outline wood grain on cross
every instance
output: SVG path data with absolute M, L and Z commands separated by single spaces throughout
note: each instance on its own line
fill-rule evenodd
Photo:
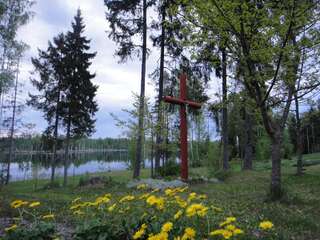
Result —
M 201 108 L 201 104 L 187 99 L 187 78 L 186 74 L 182 73 L 180 77 L 180 96 L 181 97 L 177 98 L 170 96 L 166 96 L 164 97 L 164 101 L 172 104 L 180 105 L 180 144 L 181 172 L 181 179 L 185 181 L 189 180 L 188 179 L 188 142 L 187 131 L 188 133 L 187 124 L 187 116 L 186 107 L 188 106 L 192 108 L 199 109 Z

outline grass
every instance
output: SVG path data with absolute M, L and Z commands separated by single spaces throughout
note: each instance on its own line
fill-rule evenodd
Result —
M 285 196 L 280 202 L 269 202 L 266 197 L 270 181 L 270 170 L 267 163 L 263 163 L 255 164 L 255 171 L 241 171 L 238 163 L 233 164 L 232 171 L 226 180 L 221 183 L 199 183 L 191 186 L 191 190 L 200 193 L 205 193 L 213 204 L 218 206 L 224 209 L 224 211 L 239 218 L 243 222 L 253 225 L 263 219 L 268 219 L 274 222 L 279 239 L 299 239 L 303 240 L 312 239 L 314 240 L 319 239 L 320 233 L 320 165 L 306 167 L 306 172 L 304 176 L 299 177 L 295 175 L 295 169 L 292 165 L 294 161 L 285 160 L 283 164 L 283 187 L 285 191 Z M 15 199 L 36 200 L 41 201 L 43 206 L 49 206 L 52 211 L 60 213 L 57 220 L 61 222 L 69 222 L 65 213 L 70 202 L 75 198 L 80 196 L 84 199 L 92 199 L 104 193 L 109 192 L 113 194 L 118 194 L 130 191 L 125 188 L 125 183 L 131 179 L 131 172 L 127 171 L 112 172 L 96 174 L 93 176 L 111 176 L 115 183 L 102 187 L 89 187 L 79 188 L 77 185 L 81 176 L 69 177 L 69 184 L 67 188 L 59 188 L 48 190 L 43 190 L 43 188 L 48 182 L 45 180 L 38 180 L 37 187 L 35 191 L 35 181 L 14 182 L 0 190 L 0 217 L 8 217 L 13 216 L 13 212 L 9 207 L 9 202 Z M 190 170 L 190 175 L 207 175 L 207 169 L 203 168 L 196 168 Z M 315 160 L 320 158 L 320 154 L 305 155 L 305 159 Z M 142 177 L 149 177 L 149 170 L 142 170 Z

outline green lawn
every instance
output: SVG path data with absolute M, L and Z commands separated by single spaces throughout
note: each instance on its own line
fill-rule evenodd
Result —
M 226 213 L 237 217 L 248 224 L 255 224 L 262 219 L 269 219 L 274 222 L 280 239 L 311 239 L 313 240 L 320 239 L 320 165 L 306 167 L 306 172 L 304 176 L 298 177 L 294 175 L 295 169 L 292 165 L 294 161 L 285 160 L 283 166 L 283 186 L 285 190 L 285 196 L 281 202 L 271 202 L 267 201 L 267 195 L 270 179 L 270 170 L 267 164 L 256 164 L 254 171 L 241 171 L 238 163 L 233 165 L 233 169 L 228 178 L 223 183 L 204 183 L 191 185 L 191 190 L 200 193 L 205 193 L 213 204 L 222 208 Z M 0 217 L 8 217 L 13 216 L 13 212 L 9 207 L 9 202 L 15 199 L 38 200 L 42 202 L 44 206 L 48 206 L 55 212 L 60 213 L 57 220 L 62 222 L 69 221 L 65 213 L 70 202 L 75 198 L 80 196 L 84 199 L 92 199 L 104 193 L 109 192 L 113 194 L 118 194 L 130 191 L 125 188 L 125 184 L 131 177 L 131 172 L 125 171 L 98 174 L 112 177 L 114 183 L 104 187 L 88 188 L 81 188 L 77 187 L 80 177 L 70 177 L 69 181 L 70 185 L 66 189 L 60 188 L 52 190 L 42 190 L 47 181 L 38 181 L 37 186 L 37 190 L 34 189 L 35 181 L 14 182 L 0 190 Z M 204 168 L 191 169 L 191 175 L 206 175 L 208 171 Z M 305 155 L 305 159 L 315 160 L 320 159 L 320 154 Z M 142 170 L 142 177 L 148 177 L 150 173 L 146 170 Z

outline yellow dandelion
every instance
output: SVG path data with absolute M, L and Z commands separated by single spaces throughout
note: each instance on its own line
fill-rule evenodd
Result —
M 173 223 L 171 222 L 167 222 L 164 224 L 163 225 L 161 229 L 161 231 L 166 232 L 172 231 L 171 230 L 173 227 Z
M 177 212 L 176 213 L 174 216 L 175 221 L 176 220 L 180 218 L 183 213 L 183 212 L 184 211 L 180 210 Z
M 33 202 L 29 204 L 29 207 L 32 208 L 40 206 L 41 203 L 38 201 L 37 202 Z
M 15 224 L 11 225 L 11 226 L 4 229 L 6 231 L 4 232 L 14 231 L 18 226 Z
M 53 214 L 49 214 L 42 216 L 42 219 L 54 219 L 55 215 Z
M 274 225 L 273 224 L 271 221 L 262 221 L 261 223 L 260 221 L 259 227 L 264 230 L 268 230 L 273 228 Z

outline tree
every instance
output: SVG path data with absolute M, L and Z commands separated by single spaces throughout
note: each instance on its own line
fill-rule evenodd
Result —
M 10 129 L 10 138 L 9 157 L 7 163 L 5 184 L 8 184 L 10 176 L 10 165 L 13 157 L 14 137 L 16 119 L 15 119 L 17 107 L 16 102 L 18 84 L 16 75 L 19 70 L 17 63 L 20 59 L 23 52 L 27 47 L 25 43 L 16 40 L 16 35 L 19 28 L 20 27 L 26 24 L 32 15 L 30 9 L 33 4 L 33 1 L 27 0 L 6 0 L 0 2 L 0 49 L 1 53 L 0 62 L 0 131 L 2 126 L 6 124 L 3 120 L 3 111 L 5 99 L 4 95 L 14 86 L 14 98 L 12 102 L 12 115 L 10 119 L 11 124 Z M 14 78 L 17 81 L 14 83 Z
M 134 56 L 141 56 L 141 70 L 140 99 L 139 118 L 138 122 L 139 128 L 137 135 L 136 162 L 133 174 L 133 178 L 138 178 L 140 175 L 140 167 L 142 160 L 142 146 L 144 118 L 143 119 L 144 108 L 146 67 L 147 50 L 147 8 L 153 4 L 153 1 L 141 0 L 126 0 L 122 1 L 114 0 L 105 0 L 105 5 L 107 8 L 106 17 L 109 22 L 111 30 L 109 34 L 109 38 L 116 42 L 119 46 L 115 54 L 120 58 L 120 62 L 124 62 L 133 57 Z M 143 41 L 135 41 L 136 37 L 140 37 Z
M 14 86 L 15 73 L 16 65 L 16 61 L 20 56 L 23 51 L 26 47 L 24 43 L 16 40 L 16 35 L 19 28 L 27 23 L 32 15 L 30 9 L 34 3 L 34 1 L 28 0 L 5 0 L 0 2 L 0 71 L 0 122 L 2 125 L 2 114 L 3 110 L 4 94 L 7 93 L 10 88 Z
M 65 44 L 65 38 L 64 34 L 60 34 L 54 38 L 52 44 L 49 40 L 47 51 L 38 50 L 39 58 L 32 58 L 32 63 L 35 69 L 34 74 L 39 74 L 40 78 L 41 79 L 33 78 L 31 80 L 32 85 L 41 93 L 36 95 L 32 94 L 29 94 L 30 98 L 27 104 L 44 113 L 44 117 L 48 124 L 44 134 L 47 138 L 52 139 L 51 177 L 51 183 L 53 183 L 55 175 L 55 167 L 58 137 L 58 133 L 62 112 L 61 97 L 65 89 L 63 84 L 63 80 L 66 75 L 65 69 L 63 64 L 66 53 Z
M 313 49 L 318 41 L 317 33 L 320 31 L 317 27 L 319 20 L 319 4 L 315 1 L 299 1 L 293 0 L 284 2 L 274 1 L 227 1 L 217 0 L 206 2 L 197 0 L 192 2 L 193 10 L 196 9 L 196 15 L 200 23 L 197 29 L 201 28 L 203 35 L 208 36 L 208 33 L 217 32 L 223 35 L 230 34 L 228 41 L 229 50 L 234 60 L 239 62 L 243 76 L 243 83 L 250 97 L 254 99 L 256 104 L 260 111 L 264 126 L 272 142 L 272 169 L 270 191 L 271 199 L 278 199 L 282 196 L 281 179 L 281 148 L 286 123 L 294 93 L 300 92 L 304 89 L 310 89 L 314 87 L 314 82 L 306 81 L 306 85 L 300 89 L 295 89 L 298 67 L 300 60 L 299 52 L 304 48 Z M 307 29 L 306 38 L 301 38 L 302 29 Z M 271 111 L 276 108 L 276 114 Z
M 62 85 L 64 89 L 64 93 L 61 104 L 62 118 L 62 122 L 66 130 L 64 173 L 64 181 L 63 185 L 67 186 L 67 171 L 69 155 L 69 146 L 71 138 L 78 138 L 90 136 L 94 132 L 95 122 L 94 116 L 98 109 L 97 103 L 94 98 L 97 90 L 97 86 L 93 84 L 91 80 L 96 76 L 90 73 L 89 68 L 91 64 L 91 60 L 96 56 L 96 53 L 91 53 L 87 52 L 90 48 L 90 41 L 83 34 L 85 27 L 80 9 L 79 8 L 72 24 L 72 31 L 67 32 L 65 39 L 65 56 L 62 60 L 62 64 L 65 72 L 63 79 Z

